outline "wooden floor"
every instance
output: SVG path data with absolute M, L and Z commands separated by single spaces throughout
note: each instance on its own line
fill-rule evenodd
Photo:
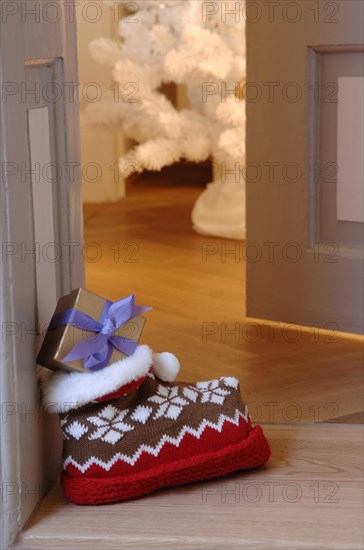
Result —
M 139 303 L 152 306 L 141 340 L 159 351 L 171 351 L 179 357 L 181 364 L 180 379 L 195 381 L 219 375 L 234 375 L 240 379 L 244 398 L 249 404 L 254 420 L 268 422 L 332 422 L 363 422 L 363 339 L 303 329 L 299 332 L 279 323 L 258 322 L 244 317 L 245 293 L 245 272 L 243 243 L 197 235 L 191 228 L 190 210 L 201 189 L 192 184 L 193 174 L 187 170 L 178 174 L 172 173 L 173 180 L 151 175 L 134 184 L 125 200 L 118 203 L 85 207 L 85 225 L 86 251 L 95 262 L 86 262 L 87 284 L 89 289 L 114 301 L 135 291 Z
M 231 475 L 219 480 L 163 490 L 149 496 L 126 503 L 99 507 L 78 507 L 66 502 L 57 486 L 44 502 L 22 535 L 17 548 L 110 549 L 148 548 L 265 549 L 355 550 L 363 548 L 363 429 L 363 395 L 362 390 L 363 342 L 362 338 L 303 330 L 298 332 L 285 326 L 244 318 L 245 272 L 240 243 L 196 235 L 191 229 L 190 210 L 201 189 L 192 184 L 193 176 L 187 170 L 169 183 L 158 177 L 145 177 L 131 188 L 127 198 L 120 203 L 85 207 L 85 223 L 87 283 L 89 289 L 113 300 L 135 292 L 138 303 L 153 306 L 141 339 L 158 351 L 168 350 L 178 355 L 181 363 L 180 379 L 195 381 L 222 375 L 233 375 L 240 378 L 243 396 L 255 421 L 262 422 L 272 448 L 272 457 L 266 468 Z

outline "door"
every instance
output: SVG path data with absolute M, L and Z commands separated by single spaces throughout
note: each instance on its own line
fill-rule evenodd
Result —
M 36 349 L 59 296 L 83 284 L 81 182 L 80 172 L 77 79 L 77 56 L 75 7 L 73 1 L 47 1 L 20 0 L 1 2 L 1 60 L 1 126 L 1 221 L 2 257 L 0 272 L 2 337 L 0 341 L 1 371 L 1 490 L 1 548 L 8 547 L 46 490 L 60 464 L 60 444 L 54 419 L 41 410 L 36 367 Z M 48 437 L 45 445 L 46 432 L 54 434 L 53 440 Z
M 302 1 L 247 2 L 247 66 L 248 82 L 246 90 L 247 108 L 247 238 L 245 254 L 247 258 L 247 316 L 307 325 L 329 330 L 363 333 L 363 87 L 364 3 L 356 0 Z

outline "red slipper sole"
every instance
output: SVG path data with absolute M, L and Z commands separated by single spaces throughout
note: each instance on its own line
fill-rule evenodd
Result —
M 222 476 L 235 471 L 254 468 L 265 464 L 268 460 L 271 453 L 269 445 L 260 426 L 255 426 L 241 442 L 223 448 L 217 451 L 190 457 L 188 460 L 177 460 L 170 463 L 159 465 L 137 474 L 130 474 L 126 476 L 110 477 L 72 477 L 66 472 L 62 473 L 61 481 L 65 495 L 70 501 L 76 504 L 87 505 L 103 504 L 121 501 L 145 495 L 163 487 L 182 485 L 196 481 L 200 481 Z

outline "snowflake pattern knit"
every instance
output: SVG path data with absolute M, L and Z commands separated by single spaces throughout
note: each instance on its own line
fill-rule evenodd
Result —
M 163 382 L 150 372 L 137 387 L 118 397 L 95 400 L 83 406 L 70 409 L 59 415 L 64 438 L 62 485 L 66 496 L 76 504 L 100 504 L 119 501 L 143 495 L 162 487 L 182 484 L 217 477 L 234 471 L 256 467 L 266 463 L 270 455 L 270 449 L 260 426 L 252 427 L 248 411 L 240 395 L 238 380 L 232 377 L 222 377 L 218 379 L 193 384 L 180 382 L 169 383 Z

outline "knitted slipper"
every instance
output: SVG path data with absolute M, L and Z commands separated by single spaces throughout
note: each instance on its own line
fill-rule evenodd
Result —
M 153 354 L 148 346 L 138 346 L 134 355 L 93 373 L 58 373 L 44 387 L 44 401 L 46 406 L 56 406 L 59 413 L 64 439 L 63 455 L 64 467 L 61 480 L 66 497 L 76 504 L 103 504 L 137 497 L 165 486 L 180 485 L 195 481 L 213 478 L 235 471 L 260 466 L 268 461 L 271 451 L 260 426 L 252 427 L 246 406 L 241 399 L 238 380 L 232 377 L 223 377 L 210 381 L 194 383 L 173 382 L 179 368 L 178 360 L 171 353 Z

